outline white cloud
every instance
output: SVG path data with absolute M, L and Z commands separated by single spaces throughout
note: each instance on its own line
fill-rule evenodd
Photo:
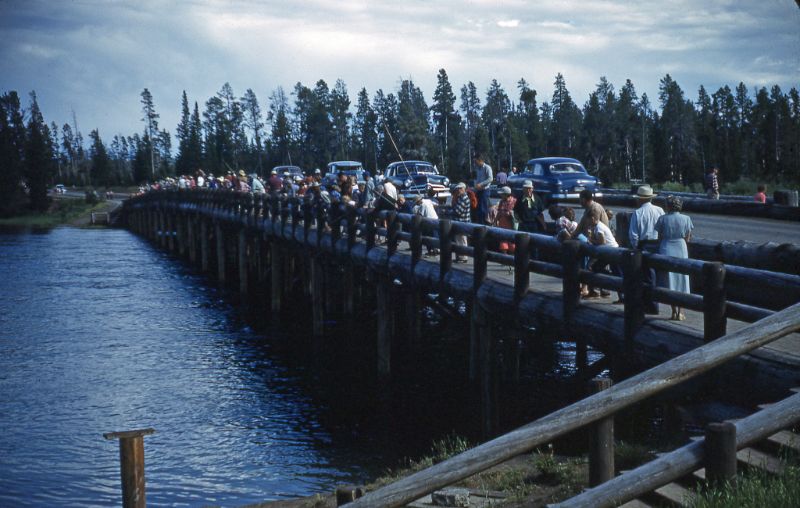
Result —
M 517 19 L 512 19 L 510 20 L 502 20 L 497 22 L 497 25 L 502 28 L 515 28 L 519 27 L 520 21 Z

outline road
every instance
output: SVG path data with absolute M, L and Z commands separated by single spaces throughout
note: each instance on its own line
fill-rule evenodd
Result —
M 693 237 L 719 241 L 745 241 L 757 243 L 764 243 L 768 242 L 796 244 L 800 242 L 800 223 L 796 222 L 770 219 L 739 217 L 694 213 L 687 213 L 691 218 L 695 227 Z M 632 211 L 632 208 L 610 206 L 609 208 L 615 212 L 622 211 Z M 577 221 L 582 214 L 582 210 L 578 207 L 576 211 Z

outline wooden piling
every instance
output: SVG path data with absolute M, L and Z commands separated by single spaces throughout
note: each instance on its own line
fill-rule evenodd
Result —
M 630 346 L 638 330 L 644 322 L 645 317 L 644 308 L 644 295 L 643 286 L 644 280 L 642 262 L 642 253 L 638 250 L 625 250 L 622 257 L 623 286 L 624 304 L 624 337 L 627 345 Z
M 246 296 L 249 291 L 249 268 L 248 270 L 247 234 L 244 228 L 239 230 L 237 251 L 238 257 L 238 268 L 239 290 L 241 295 Z
M 727 319 L 725 314 L 726 310 L 725 271 L 725 267 L 722 263 L 716 262 L 710 262 L 704 264 L 702 268 L 703 284 L 704 338 L 706 342 L 725 336 L 726 332 Z
M 270 296 L 270 301 L 272 316 L 276 320 L 279 316 L 282 308 L 283 282 L 283 258 L 280 246 L 276 240 L 269 243 L 270 251 L 270 262 L 271 266 L 270 275 L 270 285 L 271 289 Z
M 376 282 L 377 330 L 377 372 L 380 377 L 388 377 L 391 373 L 391 358 L 393 319 L 392 305 L 390 299 L 390 287 L 391 281 L 388 277 L 381 275 L 376 275 Z
M 154 433 L 155 429 L 141 429 L 129 431 L 105 433 L 103 437 L 108 440 L 119 439 L 121 480 L 122 486 L 122 504 L 124 508 L 146 508 L 145 467 L 143 437 Z
M 312 313 L 312 325 L 314 337 L 322 337 L 324 332 L 324 283 L 323 281 L 324 275 L 321 261 L 317 255 L 311 257 L 311 271 L 310 269 L 311 283 Z
M 220 284 L 224 284 L 226 280 L 226 260 L 225 237 L 224 231 L 220 223 L 215 223 L 216 256 L 217 264 L 217 278 Z
M 589 486 L 593 487 L 610 480 L 614 477 L 614 470 L 615 466 L 614 459 L 614 418 L 612 416 L 597 421 L 591 426 L 590 435 L 589 462 Z M 609 388 L 613 382 L 607 378 L 595 378 L 590 381 L 590 390 L 593 395 Z
M 186 220 L 187 226 L 187 242 L 188 254 L 190 263 L 193 267 L 196 266 L 197 260 L 197 222 L 195 217 L 189 215 Z
M 209 227 L 208 220 L 204 219 L 200 219 L 200 244 L 201 266 L 201 271 L 204 273 L 208 273 L 210 265 L 210 256 L 209 233 Z

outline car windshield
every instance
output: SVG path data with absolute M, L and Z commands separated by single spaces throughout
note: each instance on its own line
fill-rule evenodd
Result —
M 578 163 L 566 162 L 560 163 L 554 163 L 549 166 L 549 171 L 552 173 L 586 173 L 585 169 Z
M 354 174 L 355 171 L 361 171 L 364 169 L 359 165 L 345 165 L 334 165 L 330 166 L 330 171 L 333 173 L 338 173 L 340 172 L 348 174 Z
M 398 164 L 395 169 L 395 173 L 399 175 L 405 175 L 407 170 L 409 174 L 438 174 L 438 172 L 434 166 L 429 164 Z

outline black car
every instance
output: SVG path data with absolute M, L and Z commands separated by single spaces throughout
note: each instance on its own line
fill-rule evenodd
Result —
M 357 183 L 365 183 L 366 179 L 365 176 L 366 172 L 361 162 L 353 161 L 336 161 L 328 164 L 326 174 L 323 176 L 322 185 L 332 185 L 336 183 L 340 174 L 356 177 Z
M 596 196 L 601 196 L 598 191 L 602 183 L 598 178 L 589 174 L 581 162 L 573 158 L 557 157 L 534 158 L 528 161 L 520 173 L 509 176 L 507 184 L 517 196 L 522 194 L 522 186 L 526 180 L 532 180 L 536 194 L 543 198 L 546 203 L 553 201 L 577 200 L 580 192 L 586 189 L 590 191 Z
M 297 176 L 304 177 L 303 171 L 300 167 L 292 165 L 283 165 L 274 167 L 273 169 L 280 177 L 289 176 L 293 179 Z
M 447 177 L 438 173 L 438 169 L 433 164 L 423 161 L 411 160 L 413 161 L 400 161 L 389 164 L 385 172 L 385 179 L 390 180 L 397 189 L 399 193 L 409 197 L 421 194 L 427 197 L 428 189 L 433 189 L 436 193 L 436 198 L 440 201 L 444 201 L 451 196 L 449 187 L 450 182 Z

